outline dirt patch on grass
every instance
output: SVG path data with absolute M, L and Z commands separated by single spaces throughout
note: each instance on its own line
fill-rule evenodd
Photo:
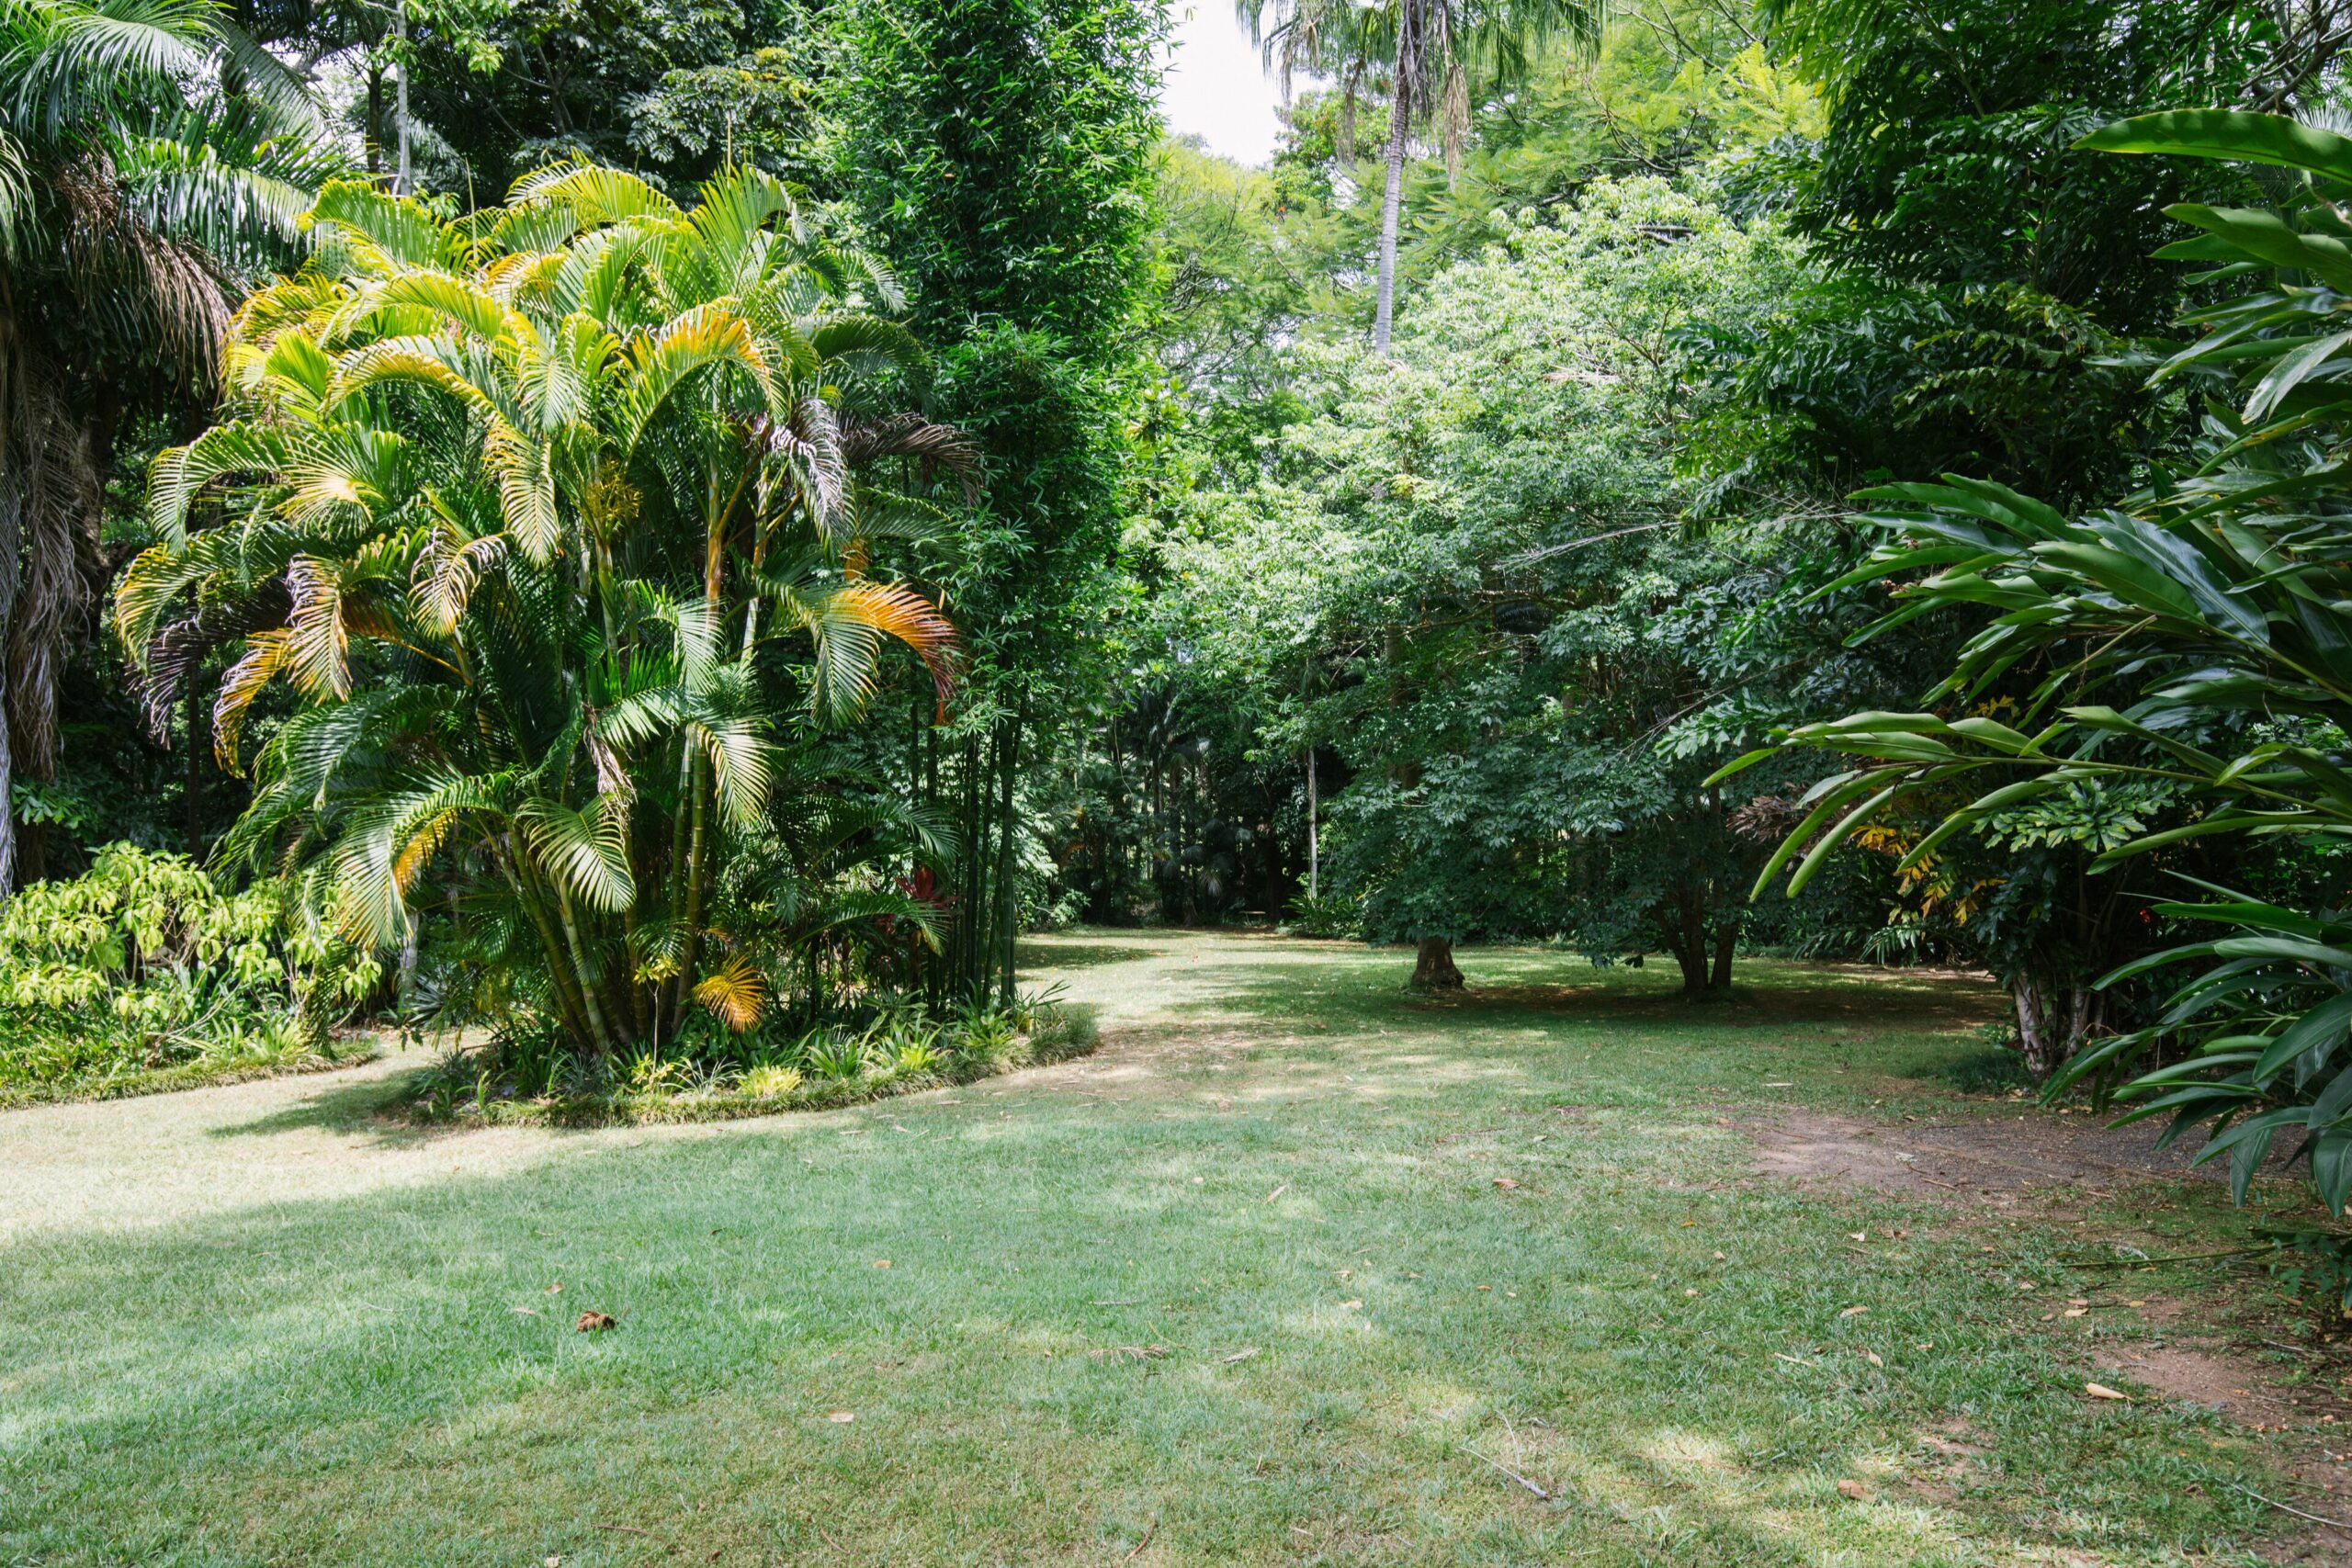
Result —
M 2161 1128 L 2153 1122 L 2112 1129 L 2095 1117 L 2064 1117 L 2036 1111 L 2017 1116 L 1900 1123 L 1880 1123 L 1793 1109 L 1747 1127 L 1756 1143 L 1756 1173 L 1805 1183 L 1842 1185 L 1896 1194 L 2013 1204 L 2026 1195 L 2064 1188 L 2089 1188 L 2095 1196 L 2119 1183 L 2154 1178 L 2223 1179 L 2219 1164 L 2192 1168 L 2193 1139 L 2159 1151 L 2154 1145 Z M 2271 1163 L 2283 1168 L 2283 1151 Z
M 2103 1199 L 2114 1188 L 2149 1179 L 2223 1179 L 2219 1168 L 2190 1168 L 2194 1145 L 2157 1150 L 2154 1123 L 2110 1129 L 2097 1119 L 2046 1114 L 1883 1124 L 1793 1109 L 1750 1125 L 1757 1175 L 1813 1187 L 1836 1186 L 1996 1210 L 2029 1208 L 2039 1220 L 2066 1224 L 2081 1217 L 2046 1205 L 2063 1190 Z M 2352 1404 L 2313 1387 L 2301 1396 L 2289 1393 L 2278 1370 L 2256 1355 L 2223 1346 L 2158 1339 L 2089 1346 L 2090 1360 L 2109 1381 L 2163 1398 L 2199 1405 L 2236 1426 L 2281 1438 L 2277 1482 L 2261 1495 L 2311 1515 L 2352 1522 L 2344 1454 L 2352 1450 Z M 2262 1560 L 2288 1566 L 2352 1563 L 2352 1529 L 2317 1523 L 2281 1508 L 2279 1534 L 2261 1550 Z M 1972 1448 L 1962 1432 L 1941 1431 L 1921 1438 L 1930 1461 L 1906 1477 L 1907 1490 L 1924 1502 L 1944 1505 L 1965 1472 Z M 2142 1297 L 2128 1303 L 2142 1325 L 2159 1330 L 2188 1325 L 2197 1315 L 2181 1302 Z
M 2268 1428 L 2284 1425 L 2290 1416 L 2284 1395 L 2264 1382 L 2269 1372 L 2248 1359 L 2213 1350 L 2166 1344 L 2102 1346 L 2095 1354 L 2100 1369 L 2168 1398 L 2199 1404 L 2242 1425 Z

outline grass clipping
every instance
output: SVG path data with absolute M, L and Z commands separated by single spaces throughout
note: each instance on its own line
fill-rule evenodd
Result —
M 526 1095 L 501 1086 L 496 1066 L 471 1051 L 458 1050 L 430 1071 L 393 1111 L 418 1123 L 562 1126 L 640 1125 L 732 1120 L 791 1111 L 829 1110 L 971 1082 L 1026 1067 L 1075 1058 L 1093 1052 L 1100 1041 L 1092 1010 L 1061 1002 L 1037 1008 L 1030 1028 L 990 1048 L 946 1050 L 934 1066 L 906 1071 L 888 1062 L 867 1062 L 853 1074 L 814 1074 L 793 1068 L 767 1068 L 696 1079 L 692 1074 L 639 1084 L 622 1082 L 581 1092 Z

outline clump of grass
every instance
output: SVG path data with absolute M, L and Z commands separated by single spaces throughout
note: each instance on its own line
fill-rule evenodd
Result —
M 2031 1076 L 2007 1024 L 1994 1021 L 1976 1031 L 1981 1048 L 1944 1064 L 1940 1076 L 1962 1094 L 1984 1096 L 2007 1095 L 2031 1088 Z
M 1040 998 L 1023 998 L 1008 1008 L 972 1007 L 945 1021 L 933 1021 L 913 1010 L 885 1006 L 865 1021 L 732 1035 L 706 1028 L 690 1031 L 664 1049 L 599 1061 L 571 1051 L 552 1032 L 515 1027 L 476 1047 L 454 1049 L 423 1077 L 406 1108 L 411 1119 L 428 1123 L 584 1125 L 725 1120 L 786 1111 L 829 1109 L 987 1077 L 1023 1066 L 1084 1055 L 1098 1042 L 1091 1010 Z

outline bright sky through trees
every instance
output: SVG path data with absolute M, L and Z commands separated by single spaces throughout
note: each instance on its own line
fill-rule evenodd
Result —
M 1272 154 L 1281 128 L 1279 84 L 1265 72 L 1260 51 L 1250 40 L 1229 0 L 1177 0 L 1172 62 L 1161 86 L 1161 104 L 1172 133 L 1201 136 L 1212 152 L 1251 164 L 1263 164 Z

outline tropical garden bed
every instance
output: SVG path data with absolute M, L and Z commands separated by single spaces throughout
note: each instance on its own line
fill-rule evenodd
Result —
M 554 1032 L 502 1033 L 475 1047 L 458 1046 L 414 1083 L 400 1105 L 407 1118 L 428 1124 L 526 1124 L 572 1126 L 722 1121 L 793 1111 L 829 1109 L 973 1081 L 1026 1066 L 1081 1055 L 1094 1049 L 1098 1035 L 1089 1009 L 1026 999 L 1002 1009 L 973 1007 L 941 1023 L 912 1010 L 883 1010 L 863 1025 L 834 1023 L 797 1031 L 776 1028 L 730 1034 L 707 1030 L 688 1034 L 684 1047 L 600 1059 L 579 1056 Z

